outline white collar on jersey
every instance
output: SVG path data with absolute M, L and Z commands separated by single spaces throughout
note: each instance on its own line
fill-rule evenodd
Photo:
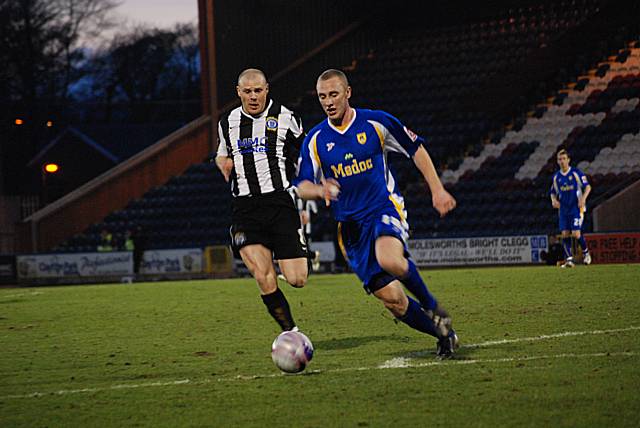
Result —
M 572 168 L 570 165 L 566 173 L 562 172 L 561 168 L 559 171 L 561 175 L 566 176 L 572 172 Z
M 328 117 L 327 116 L 327 121 L 330 127 L 340 134 L 345 134 L 356 119 L 357 112 L 356 108 L 348 107 L 353 110 L 353 116 L 351 120 L 342 130 L 331 123 Z
M 269 110 L 272 105 L 273 101 L 274 100 L 270 99 L 268 104 L 265 108 L 263 112 L 256 116 L 251 115 L 244 111 L 243 107 L 241 105 L 240 108 L 241 113 L 250 118 L 255 119 L 261 118 L 267 115 L 267 114 Z

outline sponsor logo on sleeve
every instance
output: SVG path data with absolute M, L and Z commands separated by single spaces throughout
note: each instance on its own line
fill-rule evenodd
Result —
M 405 132 L 410 139 L 414 142 L 417 140 L 418 136 L 412 131 L 405 126 L 406 127 L 403 127 Z

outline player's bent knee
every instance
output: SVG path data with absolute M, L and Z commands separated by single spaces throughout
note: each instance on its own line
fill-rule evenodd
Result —
M 261 294 L 265 295 L 270 294 L 276 292 L 278 288 L 277 283 L 258 283 Z
M 302 288 L 306 285 L 307 277 L 303 275 L 297 275 L 299 276 L 295 276 L 292 278 L 288 278 L 287 276 L 287 282 L 292 286 L 296 288 Z

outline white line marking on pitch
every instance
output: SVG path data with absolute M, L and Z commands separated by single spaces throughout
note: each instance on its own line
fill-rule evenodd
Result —
M 22 293 L 17 293 L 0 295 L 0 299 L 6 299 L 18 297 L 32 296 L 44 294 L 45 293 L 39 292 L 26 292 Z
M 489 341 L 476 344 L 461 345 L 462 348 L 474 348 L 506 344 L 522 342 L 530 342 L 565 337 L 589 335 L 593 335 L 610 334 L 623 332 L 640 330 L 640 326 L 629 326 L 631 327 L 617 329 L 584 331 L 574 332 L 563 332 L 554 334 L 520 338 Z
M 564 332 L 546 335 L 519 338 L 488 341 L 474 344 L 461 345 L 461 348 L 477 348 L 523 342 L 533 342 L 557 338 L 590 335 L 612 334 L 616 333 L 640 330 L 639 326 L 629 326 L 631 327 L 617 329 L 584 331 Z M 410 356 L 398 357 L 386 361 L 379 366 L 382 368 L 405 367 L 412 358 L 417 357 L 423 357 L 432 353 L 431 351 L 414 352 Z
M 414 368 L 435 366 L 444 364 L 463 365 L 467 365 L 483 363 L 497 363 L 516 362 L 551 359 L 576 358 L 618 357 L 621 356 L 635 356 L 639 354 L 632 352 L 621 352 L 617 353 L 603 353 L 581 354 L 568 353 L 551 355 L 528 356 L 520 357 L 485 359 L 456 360 L 440 361 L 434 361 L 418 363 L 413 363 L 408 358 L 404 365 L 386 366 L 381 365 L 376 368 L 380 369 L 407 368 Z
M 153 387 L 170 386 L 186 384 L 192 382 L 188 379 L 163 382 L 157 382 L 137 384 L 120 384 L 107 387 L 98 387 L 55 391 L 47 393 L 35 392 L 30 394 L 18 395 L 9 395 L 0 397 L 0 399 L 23 398 L 35 398 L 47 395 L 64 395 L 84 393 L 97 392 L 112 390 L 127 389 L 131 389 Z
M 357 367 L 306 371 L 302 375 L 322 373 L 336 373 L 390 369 L 413 368 L 454 365 L 466 365 L 496 363 L 505 363 L 551 359 L 585 358 L 620 357 L 634 357 L 640 354 L 633 352 L 618 352 L 616 353 L 595 353 L 583 354 L 565 353 L 561 354 L 517 357 L 486 359 L 431 361 L 414 363 L 411 358 L 402 357 L 387 361 L 381 365 L 372 367 Z M 263 375 L 225 377 L 213 379 L 195 380 L 185 379 L 161 382 L 154 382 L 135 384 L 118 384 L 106 387 L 92 387 L 79 389 L 59 390 L 46 393 L 38 392 L 23 394 L 0 396 L 0 400 L 34 398 L 49 396 L 100 392 L 117 390 L 185 385 L 185 384 L 200 385 L 209 384 L 215 382 L 222 382 L 252 380 L 293 376 L 301 376 L 299 375 L 288 375 L 280 373 L 272 373 Z M 500 340 L 467 345 L 468 348 L 527 341 L 544 340 L 552 338 L 593 334 L 608 334 L 627 331 L 640 330 L 640 327 L 628 327 L 628 328 L 608 330 L 599 330 L 579 332 L 569 332 L 525 338 Z M 394 364 L 386 364 L 394 361 Z

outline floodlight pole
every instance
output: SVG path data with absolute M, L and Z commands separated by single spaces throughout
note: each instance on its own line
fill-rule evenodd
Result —
M 217 132 L 217 126 L 219 115 L 217 92 L 217 72 L 216 57 L 215 34 L 215 13 L 214 0 L 198 0 L 199 20 L 199 43 L 201 63 L 201 94 L 203 115 L 210 117 L 209 145 L 212 153 L 216 152 L 218 139 Z

